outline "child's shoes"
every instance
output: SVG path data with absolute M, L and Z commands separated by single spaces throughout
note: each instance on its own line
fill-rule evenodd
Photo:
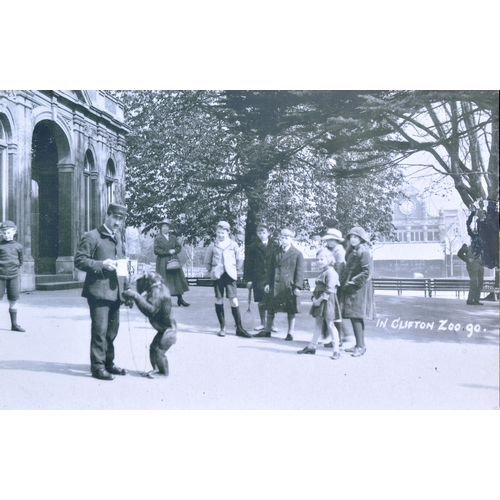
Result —
M 366 350 L 366 347 L 355 347 L 351 354 L 352 357 L 359 357 L 365 354 Z
M 314 355 L 316 351 L 316 349 L 310 348 L 307 345 L 304 349 L 297 351 L 297 353 L 302 354 L 310 354 Z

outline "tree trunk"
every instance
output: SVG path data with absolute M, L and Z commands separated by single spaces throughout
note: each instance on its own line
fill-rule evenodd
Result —
M 499 113 L 498 102 L 491 108 L 492 119 L 492 129 L 491 150 L 488 167 L 489 186 L 488 191 L 488 199 L 490 200 L 499 201 Z
M 248 196 L 248 208 L 246 220 L 245 231 L 245 250 L 250 246 L 256 236 L 256 229 L 258 221 L 257 218 L 259 205 L 259 201 L 252 196 Z M 244 275 L 248 274 L 246 268 L 248 260 L 245 257 L 244 266 Z

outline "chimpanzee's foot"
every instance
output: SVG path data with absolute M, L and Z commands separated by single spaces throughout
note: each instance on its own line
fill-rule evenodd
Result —
M 161 372 L 158 370 L 152 370 L 142 375 L 145 377 L 151 379 L 161 378 L 165 378 L 168 377 L 168 373 L 165 374 Z

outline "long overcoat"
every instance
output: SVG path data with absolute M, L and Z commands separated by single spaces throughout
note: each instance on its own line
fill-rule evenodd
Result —
M 269 263 L 268 282 L 270 289 L 268 296 L 265 297 L 265 308 L 273 312 L 285 312 L 289 314 L 299 313 L 301 310 L 301 304 L 300 297 L 294 294 L 295 289 L 301 290 L 303 286 L 304 264 L 304 259 L 302 253 L 292 245 L 284 253 L 280 247 L 271 255 Z
M 162 232 L 154 239 L 154 252 L 157 257 L 156 262 L 156 272 L 162 276 L 166 283 L 172 296 L 181 295 L 185 292 L 189 291 L 189 287 L 182 268 L 167 271 L 166 266 L 169 261 L 175 259 L 179 260 L 178 254 L 181 252 L 182 248 L 177 238 L 172 234 L 169 233 L 168 240 Z M 170 254 L 170 250 L 173 249 L 175 253 Z
M 341 302 L 343 318 L 374 319 L 376 315 L 372 277 L 372 260 L 368 246 L 363 243 L 356 247 L 349 246 L 346 253 L 346 263 L 342 272 L 340 279 L 342 289 Z M 350 281 L 354 282 L 354 285 L 346 285 Z
M 265 246 L 259 238 L 258 240 L 251 244 L 245 252 L 244 279 L 247 282 L 252 282 L 252 286 L 254 294 L 254 302 L 261 302 L 264 298 L 264 288 L 268 281 L 268 269 L 270 257 L 276 252 L 278 248 L 276 243 L 270 239 Z
M 87 298 L 91 297 L 111 301 L 122 300 L 121 294 L 124 290 L 126 281 L 126 277 L 118 277 L 115 271 L 109 271 L 103 268 L 103 261 L 107 259 L 117 260 L 125 257 L 122 242 L 120 235 L 114 238 L 103 225 L 86 233 L 85 232 L 80 241 L 74 260 L 75 267 L 86 273 L 82 296 Z

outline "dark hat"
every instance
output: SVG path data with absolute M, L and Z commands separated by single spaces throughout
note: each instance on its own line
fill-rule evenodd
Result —
M 228 222 L 224 221 L 220 221 L 219 223 L 218 221 L 217 227 L 219 227 L 229 231 L 230 230 L 230 226 Z
M 127 216 L 127 207 L 125 206 L 114 203 L 110 203 L 108 206 L 107 213 L 110 214 L 112 213 L 116 215 L 121 215 L 125 217 Z
M 172 225 L 172 221 L 169 219 L 165 219 L 161 221 L 158 225 L 158 227 L 160 227 L 164 225 L 172 226 L 170 225 Z
M 0 230 L 4 230 L 6 229 L 13 228 L 17 229 L 17 227 L 15 223 L 9 220 L 6 220 L 0 224 Z
M 362 239 L 363 241 L 367 242 L 369 241 L 369 237 L 365 231 L 362 227 L 354 227 L 348 232 L 347 237 L 351 235 L 355 235 Z

